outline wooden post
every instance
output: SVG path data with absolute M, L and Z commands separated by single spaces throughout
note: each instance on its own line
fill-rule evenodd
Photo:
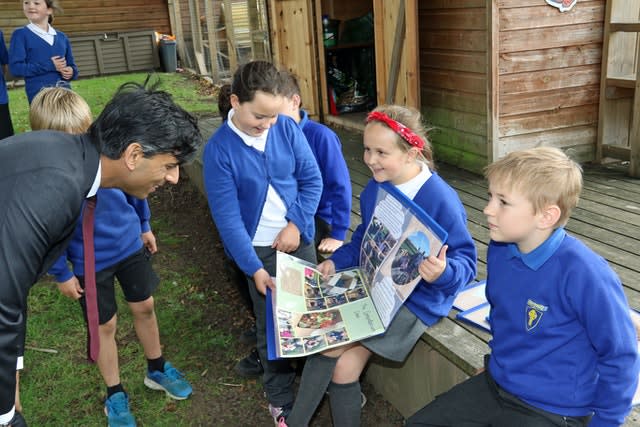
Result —
M 400 0 L 399 8 L 394 35 L 394 42 L 389 72 L 385 101 L 388 105 L 394 103 L 398 80 L 398 77 L 403 49 L 405 32 L 406 31 L 405 8 L 405 0 Z
M 207 37 L 208 43 L 210 64 L 211 76 L 214 82 L 219 81 L 220 77 L 219 78 L 218 57 L 218 50 L 215 25 L 214 20 L 214 11 L 212 1 L 205 1 L 205 14 L 207 26 Z
M 189 0 L 189 7 L 191 23 L 192 41 L 196 63 L 199 74 L 204 75 L 208 74 L 204 59 L 202 41 L 202 34 L 200 20 L 200 15 L 199 0 Z
M 168 0 L 169 13 L 171 22 L 172 32 L 176 39 L 178 53 L 183 62 L 182 66 L 191 66 L 191 62 L 186 48 L 182 25 L 182 21 L 180 7 L 180 0 Z
M 236 45 L 235 36 L 235 32 L 233 24 L 233 15 L 232 2 L 229 0 L 223 0 L 225 23 L 227 39 L 227 43 L 229 52 L 229 67 L 232 73 L 234 72 L 238 65 Z

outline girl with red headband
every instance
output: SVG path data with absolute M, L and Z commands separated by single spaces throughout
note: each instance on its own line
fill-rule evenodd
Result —
M 422 279 L 393 320 L 384 334 L 307 357 L 294 407 L 285 421 L 289 427 L 307 426 L 326 390 L 329 394 L 334 427 L 360 426 L 361 399 L 359 378 L 372 353 L 402 363 L 427 328 L 449 313 L 457 291 L 476 276 L 476 248 L 466 225 L 466 213 L 457 193 L 435 172 L 432 151 L 419 111 L 402 106 L 384 105 L 377 108 L 368 115 L 364 135 L 364 161 L 374 175 L 360 195 L 362 222 L 353 233 L 351 241 L 340 248 L 327 260 L 317 266 L 322 273 L 328 275 L 359 264 L 362 239 L 373 213 L 380 184 L 389 181 L 418 205 L 448 232 L 448 240 L 438 256 L 430 256 L 420 264 L 419 271 Z

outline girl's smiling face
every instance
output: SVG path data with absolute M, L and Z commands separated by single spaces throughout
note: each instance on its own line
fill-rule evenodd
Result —
M 48 7 L 45 0 L 24 0 L 23 3 L 23 11 L 25 15 L 29 21 L 38 26 L 44 28 L 48 28 L 48 21 L 49 17 L 53 12 L 52 8 Z
M 403 150 L 397 142 L 399 137 L 393 130 L 378 122 L 370 122 L 365 128 L 363 137 L 364 151 L 364 162 L 369 167 L 373 174 L 373 178 L 378 182 L 390 181 L 393 185 L 398 185 L 408 181 L 419 173 L 420 168 L 416 161 L 417 152 L 415 149 Z
M 278 114 L 282 109 L 284 101 L 283 96 L 275 95 L 260 91 L 256 91 L 253 100 L 241 103 L 236 95 L 232 94 L 230 98 L 234 113 L 231 119 L 234 125 L 240 130 L 250 136 L 256 137 L 260 136 L 267 130 L 276 123 Z

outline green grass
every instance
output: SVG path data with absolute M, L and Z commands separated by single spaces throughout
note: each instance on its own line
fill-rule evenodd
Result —
M 155 73 L 152 77 L 152 81 L 160 80 L 160 88 L 171 93 L 176 103 L 196 115 L 203 116 L 217 114 L 217 99 L 207 96 L 197 95 L 195 79 L 186 74 L 172 73 Z M 92 114 L 96 117 L 121 84 L 128 82 L 134 82 L 143 83 L 149 73 L 134 73 L 85 79 L 72 82 L 72 88 L 84 98 L 91 108 Z M 28 104 L 25 92 L 23 87 L 16 87 L 9 90 L 9 104 L 14 128 L 16 133 L 30 131 L 28 116 Z
M 105 386 L 96 366 L 86 362 L 86 332 L 79 304 L 61 295 L 53 281 L 45 279 L 32 288 L 28 301 L 28 327 L 25 357 L 25 367 L 21 375 L 21 399 L 29 425 L 39 426 L 68 425 L 91 426 L 106 425 L 106 419 L 102 411 L 105 394 Z M 187 266 L 184 271 L 176 267 L 181 260 L 171 253 L 171 247 L 185 243 L 185 237 L 173 229 L 170 222 L 157 218 L 152 223 L 155 234 L 162 237 L 163 252 L 167 255 L 153 266 L 162 280 L 154 297 L 164 355 L 180 369 L 188 369 L 190 381 L 195 382 L 201 376 L 213 351 L 230 355 L 232 339 L 228 334 L 206 326 L 205 314 L 211 305 L 223 303 L 204 293 L 199 284 L 193 282 L 198 279 L 198 266 Z M 210 421 L 191 413 L 192 399 L 177 403 L 165 397 L 163 393 L 148 390 L 143 384 L 146 365 L 143 351 L 135 335 L 130 312 L 118 286 L 116 285 L 119 305 L 117 338 L 119 349 L 120 371 L 122 382 L 131 397 L 132 410 L 140 425 L 155 426 L 184 425 L 187 418 L 193 424 L 207 425 Z M 197 81 L 191 76 L 173 73 L 155 75 L 161 82 L 161 88 L 173 94 L 175 100 L 184 108 L 199 116 L 213 115 L 218 111 L 215 99 L 197 93 Z M 132 81 L 143 82 L 147 74 L 129 74 L 81 80 L 73 83 L 73 88 L 86 99 L 96 117 L 121 83 Z M 9 91 L 12 119 L 17 133 L 30 130 L 28 123 L 28 106 L 23 88 L 15 88 Z M 218 383 L 214 382 L 208 389 L 199 389 L 199 393 L 215 396 L 221 393 Z

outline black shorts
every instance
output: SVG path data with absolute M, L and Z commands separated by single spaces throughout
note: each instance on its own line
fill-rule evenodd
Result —
M 159 278 L 152 268 L 151 255 L 145 247 L 130 256 L 114 265 L 96 273 L 96 279 L 99 319 L 99 324 L 106 324 L 117 312 L 114 278 L 118 279 L 126 301 L 131 303 L 144 301 L 150 297 L 159 284 Z M 86 302 L 84 296 L 79 299 L 86 321 Z M 84 276 L 77 277 L 84 290 Z

